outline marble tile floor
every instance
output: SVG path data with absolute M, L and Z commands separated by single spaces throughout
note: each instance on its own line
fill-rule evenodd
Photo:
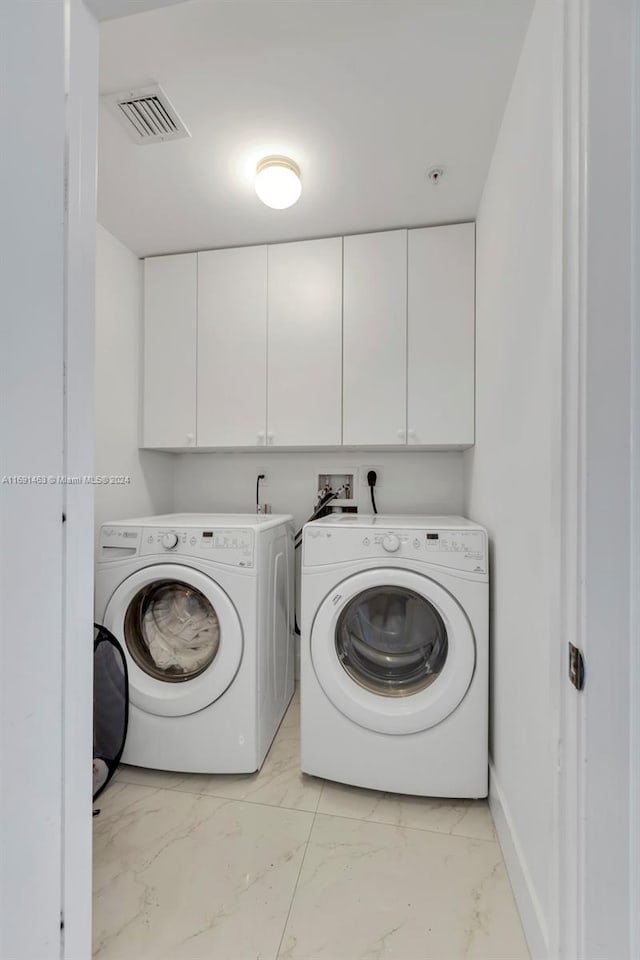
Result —
M 260 773 L 246 776 L 185 776 L 124 766 L 99 801 L 101 812 L 94 822 L 94 957 L 98 960 L 428 960 L 526 960 L 529 956 L 488 807 L 481 801 L 442 801 L 378 793 L 321 781 L 299 773 L 298 701 L 295 696 Z

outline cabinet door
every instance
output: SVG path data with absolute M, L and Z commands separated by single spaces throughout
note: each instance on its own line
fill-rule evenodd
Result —
M 197 446 L 254 446 L 265 442 L 266 420 L 266 330 L 267 308 L 267 246 L 251 247 L 211 251 L 198 254 Z
M 196 393 L 195 388 L 196 366 L 196 254 L 185 254 L 146 259 L 144 269 L 143 428 L 142 443 L 143 447 L 166 448 L 180 448 L 196 445 Z
M 325 239 L 275 245 L 268 247 L 268 385 L 267 418 L 268 442 L 277 446 L 298 446 L 339 445 L 341 441 L 341 381 L 342 291 L 342 238 Z
M 408 231 L 408 441 L 415 444 L 444 445 L 471 445 L 474 441 L 475 346 L 474 292 L 475 283 L 475 229 L 472 223 Z
M 406 440 L 406 258 L 407 230 L 344 237 L 344 356 L 343 379 L 343 444 L 383 445 L 404 444 Z

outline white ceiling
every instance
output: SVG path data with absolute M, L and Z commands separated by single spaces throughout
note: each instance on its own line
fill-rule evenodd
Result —
M 159 81 L 188 128 L 192 138 L 144 146 L 135 145 L 104 106 L 100 109 L 98 219 L 139 256 L 474 219 L 532 6 L 532 0 L 191 0 L 101 24 L 101 94 Z M 250 179 L 258 159 L 279 152 L 294 158 L 303 172 L 302 200 L 286 211 L 269 210 L 257 199 Z M 447 171 L 440 185 L 432 186 L 425 173 L 432 165 L 443 165 Z

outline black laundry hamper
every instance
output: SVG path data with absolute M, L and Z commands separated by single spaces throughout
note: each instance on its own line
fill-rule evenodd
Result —
M 94 623 L 94 689 L 93 706 L 94 710 L 93 727 L 93 797 L 94 801 L 106 787 L 116 771 L 124 749 L 128 725 L 129 705 L 129 688 L 126 658 L 119 642 L 107 628 Z

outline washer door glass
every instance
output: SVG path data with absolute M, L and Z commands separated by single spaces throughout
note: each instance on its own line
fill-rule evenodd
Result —
M 447 659 L 448 644 L 447 631 L 441 616 L 428 599 L 409 589 L 396 586 L 381 586 L 364 591 L 349 601 L 339 617 L 336 629 L 336 650 L 343 667 L 352 679 L 366 690 L 388 697 L 401 697 L 422 691 L 434 682 L 441 672 Z
M 125 616 L 124 627 L 125 641 L 130 654 L 138 666 L 150 676 L 160 680 L 176 683 L 191 680 L 205 671 L 215 659 L 220 645 L 220 623 L 212 604 L 199 590 L 182 582 L 174 580 L 161 580 L 152 583 L 139 590 L 130 603 Z
M 187 716 L 211 705 L 228 689 L 241 665 L 244 648 L 243 626 L 234 603 L 222 584 L 203 572 L 179 563 L 150 564 L 132 572 L 118 584 L 107 603 L 104 615 L 104 625 L 121 641 L 127 661 L 131 703 L 143 712 L 161 716 Z M 230 583 L 235 590 L 234 598 L 247 603 L 252 594 L 253 579 Z
M 450 716 L 464 698 L 473 678 L 476 659 L 476 641 L 469 619 L 459 601 L 443 585 L 420 573 L 400 568 L 374 567 L 353 573 L 334 585 L 319 603 L 311 623 L 309 653 L 314 672 L 325 695 L 343 715 L 368 730 L 388 734 L 404 735 L 426 730 Z

